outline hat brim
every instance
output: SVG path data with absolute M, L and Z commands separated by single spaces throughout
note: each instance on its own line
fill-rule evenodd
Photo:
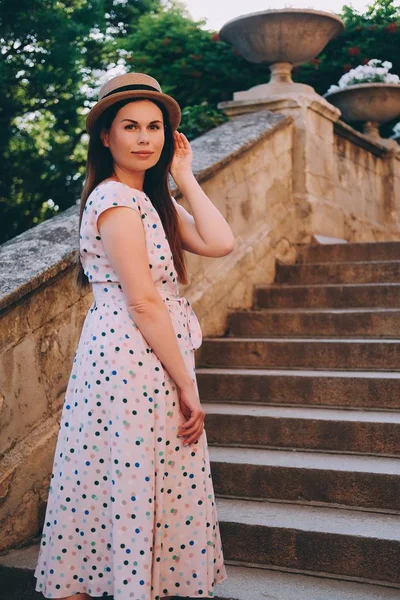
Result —
M 116 103 L 117 101 L 129 98 L 141 97 L 158 100 L 163 103 L 168 112 L 172 129 L 176 130 L 179 125 L 181 118 L 181 112 L 179 104 L 177 103 L 175 99 L 168 95 L 160 92 L 148 90 L 128 90 L 126 91 L 116 93 L 97 102 L 90 110 L 86 117 L 86 130 L 89 135 L 92 133 L 94 125 L 97 120 L 106 109 Z

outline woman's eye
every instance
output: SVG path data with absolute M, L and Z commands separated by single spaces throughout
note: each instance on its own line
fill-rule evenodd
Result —
M 150 125 L 150 128 L 160 129 L 160 127 L 156 125 Z M 134 124 L 130 124 L 126 126 L 125 129 L 130 128 L 131 128 L 136 125 Z

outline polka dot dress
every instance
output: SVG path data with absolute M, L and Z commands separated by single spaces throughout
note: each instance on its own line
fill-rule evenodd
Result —
M 92 285 L 94 299 L 85 318 L 63 404 L 37 565 L 34 574 L 37 580 L 35 589 L 48 598 L 61 598 L 84 592 L 94 597 L 114 596 L 115 600 L 158 600 L 166 596 L 197 598 L 213 598 L 215 585 L 227 578 L 224 562 L 209 461 L 206 432 L 191 446 L 183 446 L 184 438 L 177 438 L 178 426 L 186 420 L 180 412 L 177 387 L 141 333 L 128 311 L 117 275 L 108 263 L 97 226 L 97 218 L 104 210 L 113 206 L 127 206 L 139 212 L 144 227 L 149 264 L 154 283 L 168 308 L 182 355 L 196 385 L 194 350 L 203 343 L 200 325 L 188 299 L 180 296 L 170 248 L 159 215 L 146 194 L 120 182 L 108 180 L 98 185 L 87 198 L 80 231 L 80 253 L 84 269 Z

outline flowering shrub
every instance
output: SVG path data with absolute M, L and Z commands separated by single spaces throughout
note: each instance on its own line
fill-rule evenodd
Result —
M 379 82 L 400 84 L 400 79 L 398 75 L 393 74 L 389 72 L 393 65 L 388 61 L 382 61 L 378 59 L 372 59 L 363 65 L 359 65 L 355 68 L 348 71 L 340 78 L 337 85 L 331 85 L 327 92 L 329 93 L 341 90 L 351 85 L 363 83 Z
M 318 65 L 311 61 L 297 66 L 293 70 L 293 80 L 297 82 L 311 85 L 319 95 L 324 95 L 331 84 L 338 81 L 342 75 L 361 64 L 366 64 L 372 58 L 376 57 L 382 60 L 390 60 L 394 64 L 390 72 L 400 74 L 400 4 L 395 0 L 367 0 L 370 4 L 361 14 L 350 6 L 344 5 L 339 15 L 345 23 L 345 30 L 339 35 L 330 41 L 318 56 L 319 61 Z M 383 128 L 387 132 L 392 129 L 393 124 L 383 124 Z

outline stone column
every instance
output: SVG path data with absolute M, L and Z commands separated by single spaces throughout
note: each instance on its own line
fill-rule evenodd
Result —
M 334 204 L 334 192 L 336 179 L 334 149 L 334 124 L 340 117 L 341 111 L 314 92 L 302 93 L 291 89 L 292 85 L 285 84 L 285 95 L 273 95 L 255 98 L 249 98 L 251 91 L 235 92 L 233 101 L 222 102 L 217 105 L 231 118 L 253 111 L 267 110 L 292 116 L 295 126 L 293 130 L 293 202 L 297 205 L 299 219 L 310 219 L 310 231 L 315 231 L 322 235 L 344 237 L 344 223 Z

